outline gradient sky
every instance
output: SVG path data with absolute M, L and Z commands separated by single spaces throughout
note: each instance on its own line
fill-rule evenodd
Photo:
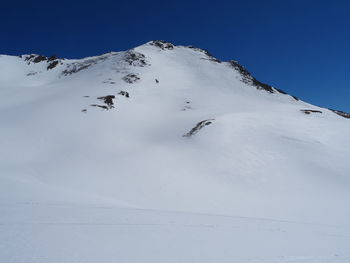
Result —
M 247 68 L 259 80 L 286 91 L 316 105 L 338 109 L 350 112 L 350 84 L 350 1 L 281 0 L 197 1 L 110 1 L 106 0 L 92 1 L 65 1 L 19 1 L 13 0 L 1 2 L 0 29 L 0 54 L 16 55 L 34 53 L 49 55 L 55 54 L 61 57 L 75 58 L 128 49 L 155 39 L 162 39 L 180 45 L 193 45 L 206 49 L 215 56 L 223 60 L 235 59 Z

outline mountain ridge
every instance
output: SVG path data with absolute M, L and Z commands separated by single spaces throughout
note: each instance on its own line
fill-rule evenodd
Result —
M 40 63 L 42 62 L 47 64 L 46 69 L 51 70 L 60 65 L 67 67 L 62 72 L 63 75 L 69 75 L 78 72 L 107 59 L 108 57 L 116 55 L 120 53 L 124 52 L 128 55 L 124 58 L 131 66 L 133 61 L 141 61 L 140 63 L 144 66 L 146 65 L 141 53 L 137 55 L 142 57 L 137 57 L 135 53 L 133 53 L 137 47 L 125 51 L 115 52 L 110 52 L 99 55 L 77 59 L 72 59 L 60 58 L 55 55 L 45 56 L 38 54 L 19 55 L 18 57 L 24 60 L 28 65 Z M 189 46 L 175 45 L 169 42 L 162 40 L 154 40 L 146 43 L 138 47 L 146 46 L 148 45 L 156 47 L 162 50 L 172 50 L 175 48 L 187 48 L 204 54 L 208 60 L 218 63 L 228 64 L 229 65 L 241 74 L 243 82 L 247 84 L 271 93 L 279 92 L 278 93 L 291 96 L 296 100 L 299 100 L 299 98 L 284 91 L 282 89 L 273 87 L 258 80 L 243 66 L 239 62 L 234 60 L 222 61 L 214 57 L 209 51 L 193 46 Z M 350 118 L 350 114 L 340 110 L 328 109 L 345 118 Z M 37 73 L 34 71 L 27 74 L 32 75 Z M 1 56 L 8 56 L 6 55 L 0 55 Z
M 345 113 L 333 111 L 304 102 L 257 80 L 244 68 L 235 62 L 220 62 L 205 51 L 194 48 L 178 47 L 159 40 L 129 50 L 76 60 L 30 55 L 18 57 L 0 55 L 0 261 L 34 263 L 59 262 L 204 262 L 285 263 L 290 261 L 304 263 L 345 263 L 349 261 L 350 183 L 350 123 Z

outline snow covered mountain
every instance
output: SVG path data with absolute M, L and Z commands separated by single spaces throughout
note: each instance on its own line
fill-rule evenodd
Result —
M 350 115 L 344 112 L 317 107 L 257 80 L 236 61 L 222 62 L 204 50 L 190 46 L 178 46 L 162 41 L 153 41 L 130 50 L 75 60 L 36 55 L 0 56 L 0 262 L 301 262 L 305 263 L 328 262 L 350 262 Z

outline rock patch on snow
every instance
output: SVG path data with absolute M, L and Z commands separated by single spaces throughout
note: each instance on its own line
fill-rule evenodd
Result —
M 317 110 L 304 109 L 300 110 L 300 111 L 308 115 L 312 113 L 321 113 L 322 115 L 322 111 Z
M 344 117 L 345 118 L 349 118 L 350 120 L 350 113 L 349 113 L 342 111 L 330 109 L 332 111 L 338 115 Z
M 196 124 L 196 126 L 192 128 L 189 132 L 183 135 L 183 137 L 190 137 L 197 133 L 198 132 L 203 128 L 211 124 L 214 119 L 208 119 L 206 120 L 200 121 L 200 122 Z
M 149 43 L 150 45 L 155 46 L 163 50 L 170 50 L 174 49 L 174 45 L 172 43 L 164 41 L 165 40 L 154 40 Z
M 47 70 L 50 70 L 54 68 L 60 63 L 61 59 L 54 55 L 49 57 L 44 56 L 42 55 L 32 54 L 30 55 L 24 56 L 24 59 L 28 64 L 29 66 L 31 63 L 36 64 L 41 62 L 45 62 L 48 63 Z M 19 56 L 22 58 L 23 56 Z M 29 74 L 32 75 L 34 74 Z
M 128 50 L 130 51 L 126 51 L 124 55 L 124 61 L 128 63 L 131 66 L 135 66 L 142 67 L 151 65 L 147 62 L 145 55 L 138 52 L 132 51 L 134 50 Z
M 239 72 L 242 77 L 242 82 L 256 87 L 257 89 L 261 89 L 266 91 L 270 93 L 274 93 L 274 89 L 269 85 L 261 82 L 259 81 L 254 77 L 252 75 L 246 68 L 241 65 L 236 61 L 234 60 L 232 60 L 228 62 L 230 66 Z
M 125 82 L 131 84 L 136 82 L 140 80 L 140 76 L 139 78 L 138 74 L 132 73 L 130 73 L 128 74 L 122 78 Z
M 127 98 L 129 98 L 130 97 L 129 92 L 124 91 L 120 91 L 118 94 Z
M 104 101 L 102 102 L 106 105 L 95 104 L 91 104 L 90 106 L 95 107 L 97 107 L 107 110 L 114 108 L 114 102 L 113 100 L 115 99 L 115 95 L 106 95 L 108 96 L 103 96 L 96 98 L 99 100 Z

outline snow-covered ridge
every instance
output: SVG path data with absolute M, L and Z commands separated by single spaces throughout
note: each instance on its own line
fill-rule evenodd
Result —
M 263 262 L 344 263 L 349 261 L 350 183 L 350 127 L 349 114 L 312 105 L 258 80 L 236 61 L 221 62 L 205 50 L 190 46 L 177 46 L 164 41 L 152 41 L 133 49 L 80 59 L 66 59 L 36 55 L 0 56 L 0 261 L 9 262 L 114 262 Z
M 146 55 L 135 51 L 135 49 L 142 49 L 151 46 L 164 51 L 172 51 L 178 49 L 190 49 L 202 55 L 199 59 L 207 60 L 216 63 L 221 63 L 225 66 L 231 67 L 239 73 L 241 77 L 241 81 L 250 86 L 272 93 L 278 93 L 291 96 L 296 100 L 300 100 L 295 96 L 293 96 L 278 88 L 275 88 L 258 80 L 244 67 L 240 65 L 238 61 L 232 60 L 224 62 L 216 58 L 206 50 L 192 46 L 176 46 L 172 43 L 161 40 L 154 40 L 134 49 L 123 52 L 112 52 L 96 56 L 80 59 L 71 60 L 59 58 L 55 55 L 48 57 L 36 54 L 24 55 L 19 56 L 29 67 L 26 76 L 32 76 L 41 73 L 45 73 L 45 68 L 48 71 L 58 67 L 59 71 L 58 77 L 71 75 L 87 69 L 95 65 L 97 65 L 106 61 L 117 61 L 121 64 L 125 63 L 131 66 L 152 66 L 146 59 Z M 126 81 L 131 83 L 140 79 L 135 74 L 129 73 L 130 77 L 127 74 L 123 79 Z M 335 113 L 346 118 L 350 118 L 350 115 L 341 111 L 335 110 L 331 110 Z M 39 71 L 31 70 L 30 64 L 39 64 Z M 120 68 L 124 68 L 123 65 L 120 65 Z

